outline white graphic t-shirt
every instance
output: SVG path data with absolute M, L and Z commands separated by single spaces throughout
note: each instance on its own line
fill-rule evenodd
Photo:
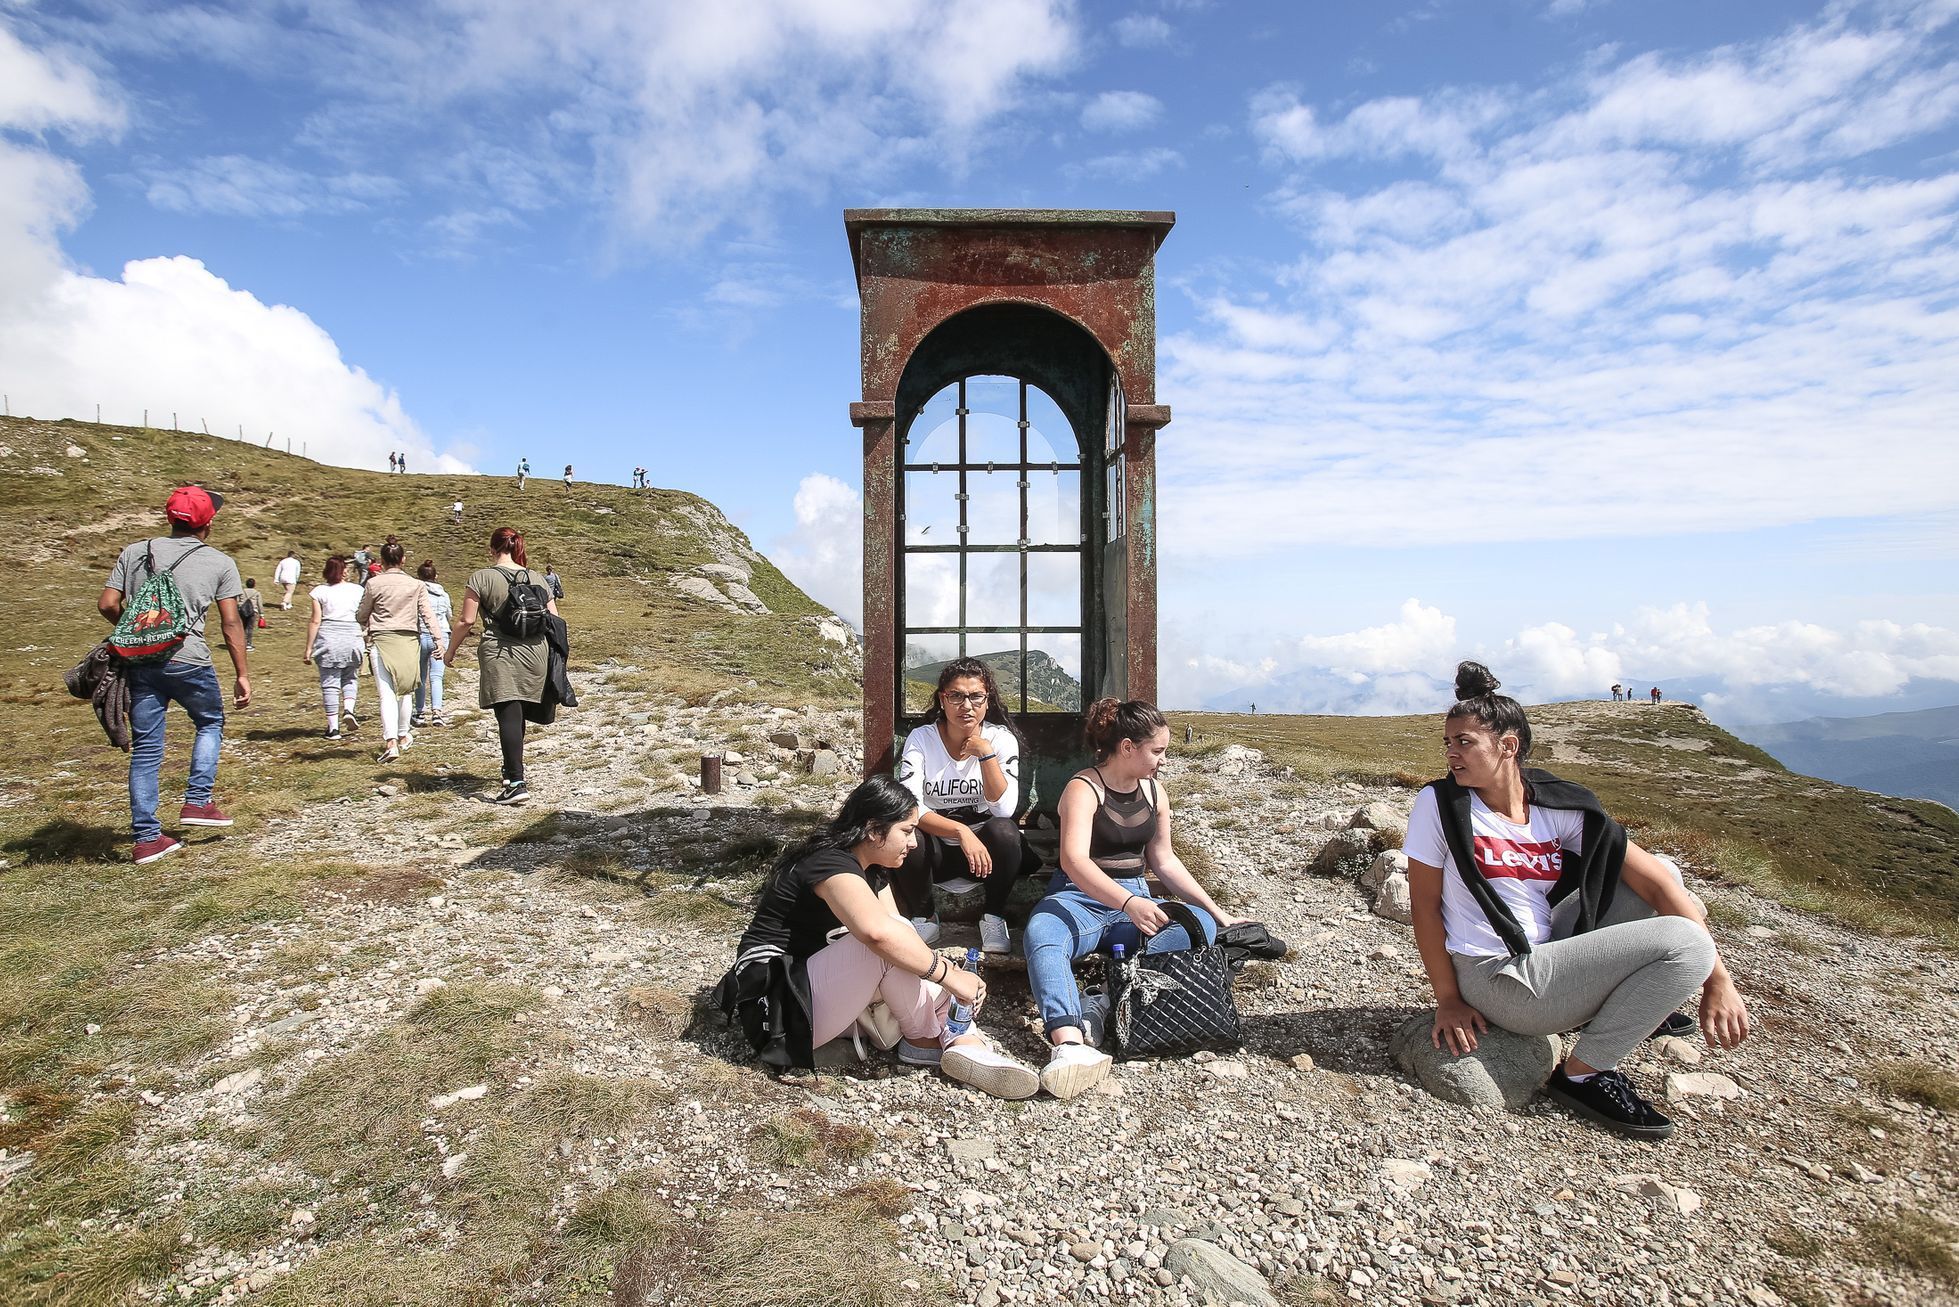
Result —
M 985 796 L 981 762 L 972 758 L 955 761 L 949 755 L 936 724 L 921 725 L 907 736 L 900 757 L 896 776 L 929 812 L 976 812 L 991 816 L 1013 817 L 1018 801 L 1018 744 L 1012 733 L 1004 727 L 986 722 L 980 730 L 989 751 L 997 753 L 1008 784 L 998 799 L 989 803 Z
M 1470 798 L 1472 854 L 1485 878 L 1512 913 L 1534 947 L 1551 939 L 1552 906 L 1548 897 L 1563 870 L 1563 855 L 1582 853 L 1583 813 L 1573 810 L 1528 807 L 1526 823 L 1514 823 L 1492 810 L 1472 791 Z M 1442 912 L 1449 952 L 1475 957 L 1507 956 L 1510 952 L 1459 874 L 1447 845 L 1435 789 L 1423 789 L 1411 813 L 1404 850 L 1411 860 L 1443 868 Z

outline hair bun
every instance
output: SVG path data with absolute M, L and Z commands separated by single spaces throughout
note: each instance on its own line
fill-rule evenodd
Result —
M 1500 687 L 1500 682 L 1485 665 L 1473 661 L 1462 661 L 1457 667 L 1455 681 L 1455 693 L 1459 700 L 1478 698 L 1494 694 Z

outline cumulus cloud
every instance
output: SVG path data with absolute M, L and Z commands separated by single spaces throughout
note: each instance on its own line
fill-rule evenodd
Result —
M 1774 691 L 1802 690 L 1830 700 L 1882 699 L 1916 682 L 1944 682 L 1959 688 L 1959 631 L 1923 624 L 1865 621 L 1839 630 L 1797 620 L 1722 629 L 1705 602 L 1646 608 L 1607 630 L 1583 633 L 1556 621 L 1531 626 L 1492 644 L 1458 644 L 1454 617 L 1417 599 L 1408 599 L 1393 621 L 1351 632 L 1310 635 L 1276 643 L 1263 654 L 1226 659 L 1174 645 L 1165 652 L 1166 701 L 1230 708 L 1249 702 L 1277 711 L 1394 713 L 1426 711 L 1445 701 L 1456 661 L 1471 656 L 1492 666 L 1510 692 L 1528 700 L 1602 696 L 1615 683 L 1712 686 L 1707 699 L 1732 713 Z
M 1952 55 L 1950 6 L 1840 6 L 1767 40 L 1682 55 L 1605 49 L 1542 90 L 1461 86 L 1329 110 L 1290 86 L 1267 87 L 1249 100 L 1251 128 L 1280 177 L 1270 204 L 1300 234 L 1298 257 L 1254 282 L 1188 286 L 1202 321 L 1165 339 L 1159 393 L 1175 397 L 1179 427 L 1205 439 L 1162 444 L 1165 548 L 1191 558 L 1261 553 L 1319 543 L 1402 546 L 1449 543 L 1459 524 L 1445 511 L 1466 468 L 1518 478 L 1514 507 L 1478 521 L 1479 539 L 1524 541 L 1759 528 L 1841 518 L 1941 515 L 1959 508 L 1959 444 L 1948 438 L 1959 395 L 1959 177 L 1937 135 L 1959 121 L 1959 60 Z M 1634 464 L 1644 476 L 1600 476 Z
M 813 598 L 861 629 L 863 513 L 860 492 L 835 477 L 820 472 L 803 477 L 794 496 L 795 529 L 775 541 L 768 555 L 788 577 Z
M 163 257 L 131 261 L 117 278 L 97 277 L 70 265 L 59 248 L 59 235 L 86 214 L 90 196 L 77 167 L 22 133 L 79 137 L 119 129 L 122 119 L 114 92 L 70 58 L 30 50 L 5 27 L 0 31 L 0 123 L 0 362 L 15 411 L 53 416 L 92 415 L 99 403 L 106 421 L 136 423 L 146 408 L 158 424 L 172 411 L 189 427 L 207 421 L 215 434 L 245 426 L 255 439 L 271 432 L 324 461 L 377 466 L 389 449 L 409 452 L 423 470 L 464 470 L 461 460 L 436 453 L 391 391 L 343 359 L 330 336 L 300 310 L 266 303 L 230 285 L 196 259 Z
M 1159 100 L 1144 92 L 1123 90 L 1103 92 L 1092 99 L 1082 110 L 1081 121 L 1084 129 L 1101 132 L 1124 132 L 1149 126 L 1161 117 L 1163 106 Z

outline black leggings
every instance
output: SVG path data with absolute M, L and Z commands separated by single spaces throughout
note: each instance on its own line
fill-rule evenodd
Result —
M 524 764 L 523 757 L 526 723 L 523 711 L 526 705 L 523 701 L 515 700 L 495 704 L 494 710 L 502 756 L 502 775 L 507 782 L 520 782 L 524 780 Z
M 947 844 L 920 828 L 917 846 L 891 878 L 894 898 L 903 916 L 924 917 L 932 914 L 932 885 L 948 878 L 971 875 L 970 866 L 959 844 Z M 992 871 L 983 880 L 986 913 L 1002 916 L 1017 880 L 1022 874 L 1039 869 L 1040 859 L 1027 844 L 1022 832 L 1011 818 L 994 817 L 972 828 L 992 858 Z

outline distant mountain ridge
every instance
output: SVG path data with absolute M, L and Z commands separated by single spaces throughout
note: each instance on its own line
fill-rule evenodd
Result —
M 1959 809 L 1959 705 L 1905 712 L 1894 712 L 1858 717 L 1819 717 L 1771 725 L 1738 725 L 1731 728 L 1734 734 L 1771 754 L 1791 770 L 1871 791 L 1903 797 L 1926 798 Z
M 1034 709 L 1035 700 L 1051 709 L 1078 713 L 1082 707 L 1081 686 L 1059 662 L 1042 650 L 1030 648 L 1027 658 L 1027 691 L 1030 709 Z M 971 655 L 991 670 L 1002 694 L 1008 698 L 1010 711 L 1017 708 L 1020 685 L 1018 649 Z M 930 653 L 915 646 L 907 645 L 904 677 L 909 682 L 935 683 L 947 660 L 932 661 Z

